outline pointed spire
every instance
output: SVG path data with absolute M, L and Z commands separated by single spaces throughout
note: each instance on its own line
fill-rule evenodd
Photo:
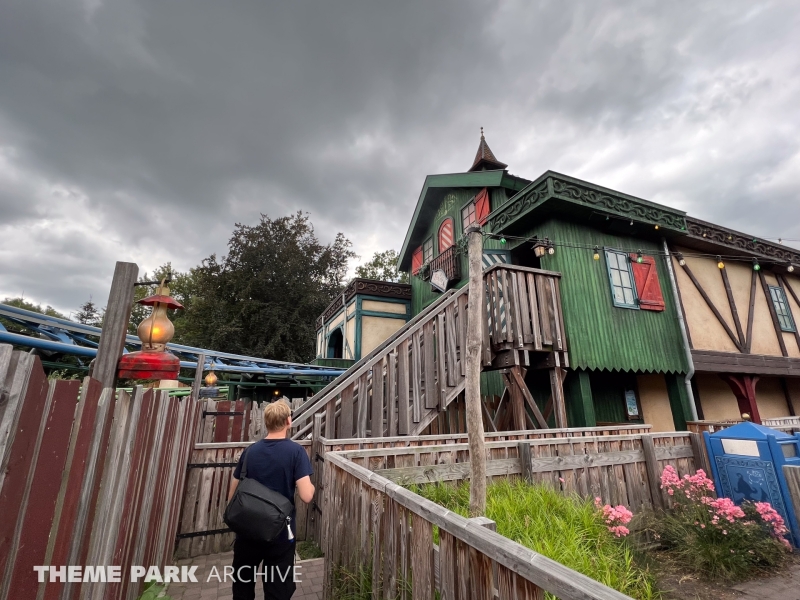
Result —
M 472 166 L 469 170 L 469 172 L 489 170 L 505 169 L 508 165 L 497 160 L 493 153 L 486 142 L 483 127 L 481 127 L 481 137 L 479 147 Z

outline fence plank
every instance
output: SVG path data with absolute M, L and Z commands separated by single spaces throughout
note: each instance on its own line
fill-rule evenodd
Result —
M 384 434 L 384 374 L 385 362 L 382 358 L 374 365 L 372 373 L 371 419 L 369 431 L 371 437 L 382 437 Z

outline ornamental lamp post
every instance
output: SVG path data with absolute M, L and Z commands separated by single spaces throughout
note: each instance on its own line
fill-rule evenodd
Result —
M 139 304 L 153 307 L 152 314 L 143 320 L 137 328 L 137 334 L 142 343 L 142 350 L 122 355 L 120 359 L 118 377 L 132 379 L 177 379 L 180 367 L 180 360 L 174 355 L 166 351 L 166 345 L 174 335 L 174 326 L 167 316 L 167 309 L 183 309 L 182 305 L 169 296 L 170 291 L 163 278 L 155 294 L 138 301 Z

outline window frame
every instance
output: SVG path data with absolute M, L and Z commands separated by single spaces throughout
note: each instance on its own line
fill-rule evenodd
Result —
M 428 264 L 432 261 L 434 257 L 434 253 L 433 236 L 432 236 L 422 242 L 423 256 L 423 265 Z
M 612 302 L 615 307 L 637 310 L 640 310 L 639 300 L 639 296 L 631 266 L 630 256 L 627 253 L 610 248 L 604 248 L 607 273 L 610 287 Z M 629 288 L 633 297 L 632 303 L 622 302 L 618 301 L 615 292 L 616 287 L 622 289 L 622 294 L 624 299 L 626 286 L 622 285 L 615 285 L 611 267 L 610 255 L 615 255 L 617 258 L 617 265 L 620 258 L 625 260 L 626 270 L 630 284 Z M 614 271 L 624 271 L 617 266 L 613 268 Z
M 469 201 L 461 207 L 459 214 L 460 214 L 462 225 L 462 233 L 466 230 L 468 226 L 474 223 L 477 223 L 477 211 L 476 202 L 477 195 L 472 197 L 471 197 Z M 472 220 L 468 223 L 464 224 L 464 211 L 470 208 L 471 206 L 471 210 Z
M 777 318 L 778 324 L 782 332 L 788 332 L 793 333 L 797 331 L 796 324 L 786 295 L 784 289 L 780 286 L 776 286 L 768 285 L 770 295 L 770 299 Z

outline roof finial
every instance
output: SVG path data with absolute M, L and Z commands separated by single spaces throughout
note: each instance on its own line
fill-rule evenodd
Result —
M 484 129 L 483 127 L 479 128 L 481 129 L 481 139 L 484 139 Z

